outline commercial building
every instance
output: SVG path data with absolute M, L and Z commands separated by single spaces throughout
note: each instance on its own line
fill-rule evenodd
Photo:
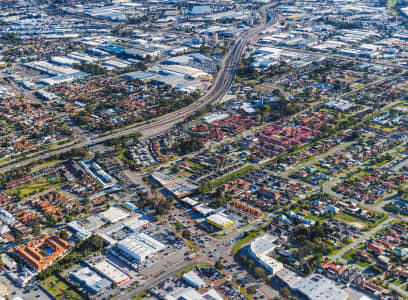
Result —
M 195 6 L 190 9 L 189 13 L 194 16 L 204 15 L 211 14 L 212 11 L 210 6 L 204 5 L 200 5 L 202 6 Z
M 224 229 L 234 224 L 234 221 L 228 218 L 225 214 L 221 213 L 218 213 L 211 215 L 206 218 L 206 221 L 210 224 L 220 229 Z
M 105 260 L 102 260 L 92 265 L 92 268 L 96 271 L 101 275 L 109 279 L 115 286 L 119 286 L 131 280 L 131 279 L 132 278 L 122 271 L 117 267 Z
M 150 175 L 153 180 L 161 185 L 161 186 L 166 187 L 171 185 L 175 183 L 177 179 L 176 177 L 160 172 L 154 172 Z
M 183 275 L 182 278 L 185 282 L 193 287 L 198 289 L 202 288 L 206 286 L 206 283 L 192 270 Z
M 116 181 L 108 174 L 96 163 L 91 160 L 85 160 L 80 162 L 80 164 L 88 175 L 90 176 L 97 182 L 105 189 L 107 189 L 111 188 L 115 185 Z
M 81 223 L 75 220 L 67 224 L 68 229 L 74 233 L 79 239 L 84 240 L 91 236 L 91 232 L 84 228 Z
M 83 286 L 92 294 L 98 294 L 103 292 L 112 286 L 111 282 L 105 278 L 103 278 L 100 276 L 95 272 L 88 267 L 85 267 L 78 270 L 71 274 L 71 278 L 76 281 L 80 283 Z
M 140 233 L 133 235 L 126 238 L 117 244 L 117 248 L 125 255 L 139 263 L 143 262 L 150 257 L 165 249 L 167 246 L 159 241 L 148 235 L 143 233 Z
M 178 56 L 166 59 L 164 62 L 167 64 L 176 65 L 186 65 L 192 62 L 193 60 L 194 59 L 190 56 L 186 55 L 180 55 L 182 56 Z
M 181 201 L 190 206 L 190 207 L 194 207 L 198 205 L 199 204 L 201 203 L 197 201 L 192 199 L 193 198 L 188 197 L 184 197 Z
M 187 180 L 180 179 L 174 176 L 170 175 L 160 172 L 153 172 L 150 176 L 153 180 L 161 186 L 166 187 L 167 191 L 177 198 L 180 199 L 193 193 L 198 187 L 197 185 Z
M 161 51 L 154 48 L 144 47 L 140 46 L 138 47 L 126 48 L 124 51 L 125 54 L 129 56 L 138 58 L 142 59 L 146 59 L 147 57 L 156 58 L 160 56 L 161 52 Z
M 73 80 L 88 76 L 88 74 L 83 72 L 74 72 L 76 73 L 64 74 L 60 75 L 41 79 L 41 83 L 48 85 L 53 85 L 68 82 L 73 81 Z
M 94 232 L 95 231 L 104 225 L 105 223 L 100 216 L 90 215 L 92 216 L 87 217 L 87 218 L 80 221 L 79 222 L 82 227 L 86 230 L 90 232 Z
M 186 300 L 206 300 L 200 293 L 193 288 L 180 288 L 163 298 L 166 300 L 177 300 L 181 299 Z
M 266 235 L 261 236 L 252 241 L 249 247 L 249 252 L 250 256 L 254 258 L 260 264 L 269 272 L 272 274 L 274 274 L 282 270 L 283 270 L 283 264 L 279 262 L 268 255 L 277 247 L 274 243 L 278 238 L 269 234 L 264 234 Z
M 72 68 L 65 66 L 60 66 L 46 62 L 47 61 L 35 61 L 24 64 L 27 67 L 29 67 L 43 73 L 56 76 L 61 75 L 65 75 L 77 73 L 78 71 Z
M 224 299 L 215 289 L 211 289 L 209 290 L 205 293 L 201 294 L 193 288 L 183 288 L 183 287 L 177 289 L 168 295 L 167 295 L 163 298 L 166 300 L 181 300 L 179 299 L 186 300 L 224 300 Z
M 124 227 L 128 228 L 129 229 L 133 232 L 135 232 L 147 227 L 152 223 L 152 220 L 147 218 L 142 215 L 137 216 L 139 217 L 133 217 L 123 222 Z
M 103 221 L 113 224 L 111 223 L 116 223 L 128 217 L 129 217 L 130 214 L 124 210 L 116 207 L 112 207 L 107 210 L 99 214 Z
M 66 241 L 61 239 L 55 235 L 48 235 L 50 236 L 43 237 L 33 241 L 26 245 L 19 248 L 15 250 L 16 255 L 17 255 L 35 270 L 40 271 L 46 268 L 52 264 L 55 260 L 67 252 L 71 245 Z
M 114 223 L 98 231 L 98 235 L 102 238 L 106 244 L 110 245 L 114 245 L 125 238 L 129 236 L 129 231 L 133 233 L 134 232 L 138 232 L 142 229 L 148 227 L 152 222 L 152 220 L 141 215 L 137 215 L 133 214 L 131 218 L 128 218 L 119 222 Z
M 292 271 L 290 270 L 285 267 L 274 275 L 283 283 L 288 287 L 291 288 L 295 285 L 294 284 L 303 279 L 303 277 Z
M 134 72 L 127 73 L 121 76 L 124 77 L 122 78 L 133 80 L 139 80 L 145 82 L 151 80 L 157 76 L 157 74 L 152 72 L 136 71 Z
M 344 112 L 348 111 L 354 107 L 355 105 L 346 100 L 337 99 L 333 99 L 325 103 L 325 107 L 331 108 L 337 110 Z
M 122 208 L 123 207 L 128 210 L 134 212 L 138 210 L 138 207 L 132 203 L 128 201 L 124 201 L 122 204 Z
M 0 220 L 5 224 L 10 224 L 14 222 L 15 220 L 14 216 L 5 210 L 4 209 L 0 209 Z
M 216 211 L 212 208 L 203 204 L 199 204 L 192 209 L 197 212 L 203 216 L 206 217 L 210 215 Z
M 207 79 L 205 78 L 210 79 L 210 75 L 207 73 L 201 70 L 194 68 L 186 66 L 178 65 L 167 65 L 162 67 L 162 71 L 165 72 L 169 72 L 174 74 L 183 76 L 188 79 L 201 79 L 199 78 Z
M 75 59 L 67 57 L 57 56 L 55 56 L 50 59 L 51 62 L 56 64 L 59 65 L 63 65 L 70 66 L 74 64 L 79 63 L 79 61 Z
M 67 55 L 67 57 L 71 59 L 76 60 L 83 62 L 90 63 L 96 63 L 98 60 L 98 58 L 90 56 L 86 54 L 77 52 L 72 52 Z
M 349 298 L 347 293 L 343 290 L 337 287 L 328 279 L 319 274 L 315 274 L 308 278 L 304 278 L 294 283 L 291 288 L 295 291 L 300 293 L 306 297 L 306 299 L 313 300 L 345 300 Z
M 207 124 L 211 124 L 217 121 L 220 121 L 228 118 L 229 116 L 229 114 L 225 113 L 210 113 L 212 114 L 208 114 L 202 118 L 203 122 Z
M 175 183 L 172 184 L 167 186 L 166 188 L 172 195 L 178 199 L 180 199 L 184 197 L 192 194 L 198 187 L 197 185 L 187 180 L 177 179 Z

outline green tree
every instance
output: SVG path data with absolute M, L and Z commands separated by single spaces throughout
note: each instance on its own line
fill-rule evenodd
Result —
M 92 235 L 87 241 L 86 239 L 86 243 L 85 245 L 84 246 L 89 248 L 89 247 L 90 245 L 92 247 L 96 250 L 102 249 L 104 245 L 104 241 L 103 240 L 100 236 L 96 235 Z M 86 244 L 88 244 L 89 246 L 88 246 Z
M 186 230 L 183 230 L 182 234 L 183 238 L 184 238 L 189 240 L 191 237 L 191 233 L 188 229 L 184 229 Z
M 217 270 L 221 270 L 225 267 L 224 266 L 221 260 L 217 260 L 215 263 L 215 267 Z
M 38 222 L 35 222 L 33 225 L 32 230 L 32 234 L 36 236 L 40 234 L 41 231 L 40 226 Z
M 70 235 L 67 230 L 64 229 L 59 232 L 59 237 L 64 240 L 67 240 L 68 239 Z
M 289 289 L 287 288 L 283 288 L 279 291 L 281 295 L 287 298 L 289 298 L 291 295 L 291 293 Z
M 266 275 L 264 270 L 260 267 L 255 267 L 253 270 L 253 274 L 256 278 L 260 279 L 258 278 L 264 278 Z
M 174 225 L 176 229 L 176 230 L 180 231 L 184 229 L 184 227 L 181 223 L 177 222 L 174 224 Z

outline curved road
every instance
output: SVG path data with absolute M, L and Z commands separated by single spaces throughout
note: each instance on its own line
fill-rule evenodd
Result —
M 54 155 L 66 152 L 72 149 L 91 145 L 101 143 L 114 138 L 138 132 L 142 133 L 144 139 L 150 138 L 158 135 L 166 131 L 174 125 L 192 115 L 204 107 L 217 101 L 223 97 L 229 90 L 233 82 L 238 65 L 246 47 L 254 37 L 262 31 L 271 26 L 276 24 L 279 19 L 277 13 L 273 10 L 271 5 L 261 7 L 260 12 L 263 18 L 263 23 L 255 27 L 240 35 L 237 40 L 233 41 L 232 46 L 221 64 L 221 69 L 218 73 L 213 85 L 209 91 L 204 96 L 194 103 L 177 111 L 167 114 L 156 119 L 147 124 L 126 129 L 124 128 L 106 136 L 96 138 L 50 152 L 39 154 L 24 160 L 14 163 L 10 162 L 8 165 L 1 168 L 0 173 L 3 173 L 15 168 L 27 165 L 40 159 L 46 159 Z

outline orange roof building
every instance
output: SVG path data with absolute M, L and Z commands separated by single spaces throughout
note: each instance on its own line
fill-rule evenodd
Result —
M 71 245 L 66 241 L 62 239 L 55 235 L 48 235 L 50 236 L 43 237 L 33 241 L 26 245 L 19 248 L 15 250 L 15 253 L 28 264 L 32 267 L 37 271 L 41 271 L 51 265 L 57 258 L 61 256 L 67 252 Z
M 337 265 L 331 262 L 325 262 L 321 267 L 329 273 L 334 274 L 332 275 L 337 275 L 337 276 L 342 274 L 347 268 L 346 266 Z

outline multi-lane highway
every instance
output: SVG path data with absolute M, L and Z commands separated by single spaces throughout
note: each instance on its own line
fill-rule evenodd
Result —
M 0 173 L 3 173 L 17 167 L 27 165 L 40 159 L 46 159 L 54 155 L 66 152 L 72 149 L 87 146 L 104 142 L 113 138 L 131 134 L 136 132 L 140 132 L 144 139 L 150 138 L 161 134 L 176 124 L 182 121 L 208 105 L 222 99 L 229 90 L 233 82 L 238 65 L 246 47 L 255 36 L 267 28 L 276 24 L 279 18 L 277 14 L 273 9 L 271 5 L 265 5 L 260 10 L 262 18 L 262 23 L 241 34 L 232 44 L 221 65 L 220 70 L 212 86 L 206 94 L 193 104 L 174 112 L 165 115 L 155 119 L 147 124 L 130 128 L 125 128 L 108 135 L 87 140 L 77 144 L 44 153 L 35 154 L 24 160 L 15 163 L 11 163 L 1 168 Z

